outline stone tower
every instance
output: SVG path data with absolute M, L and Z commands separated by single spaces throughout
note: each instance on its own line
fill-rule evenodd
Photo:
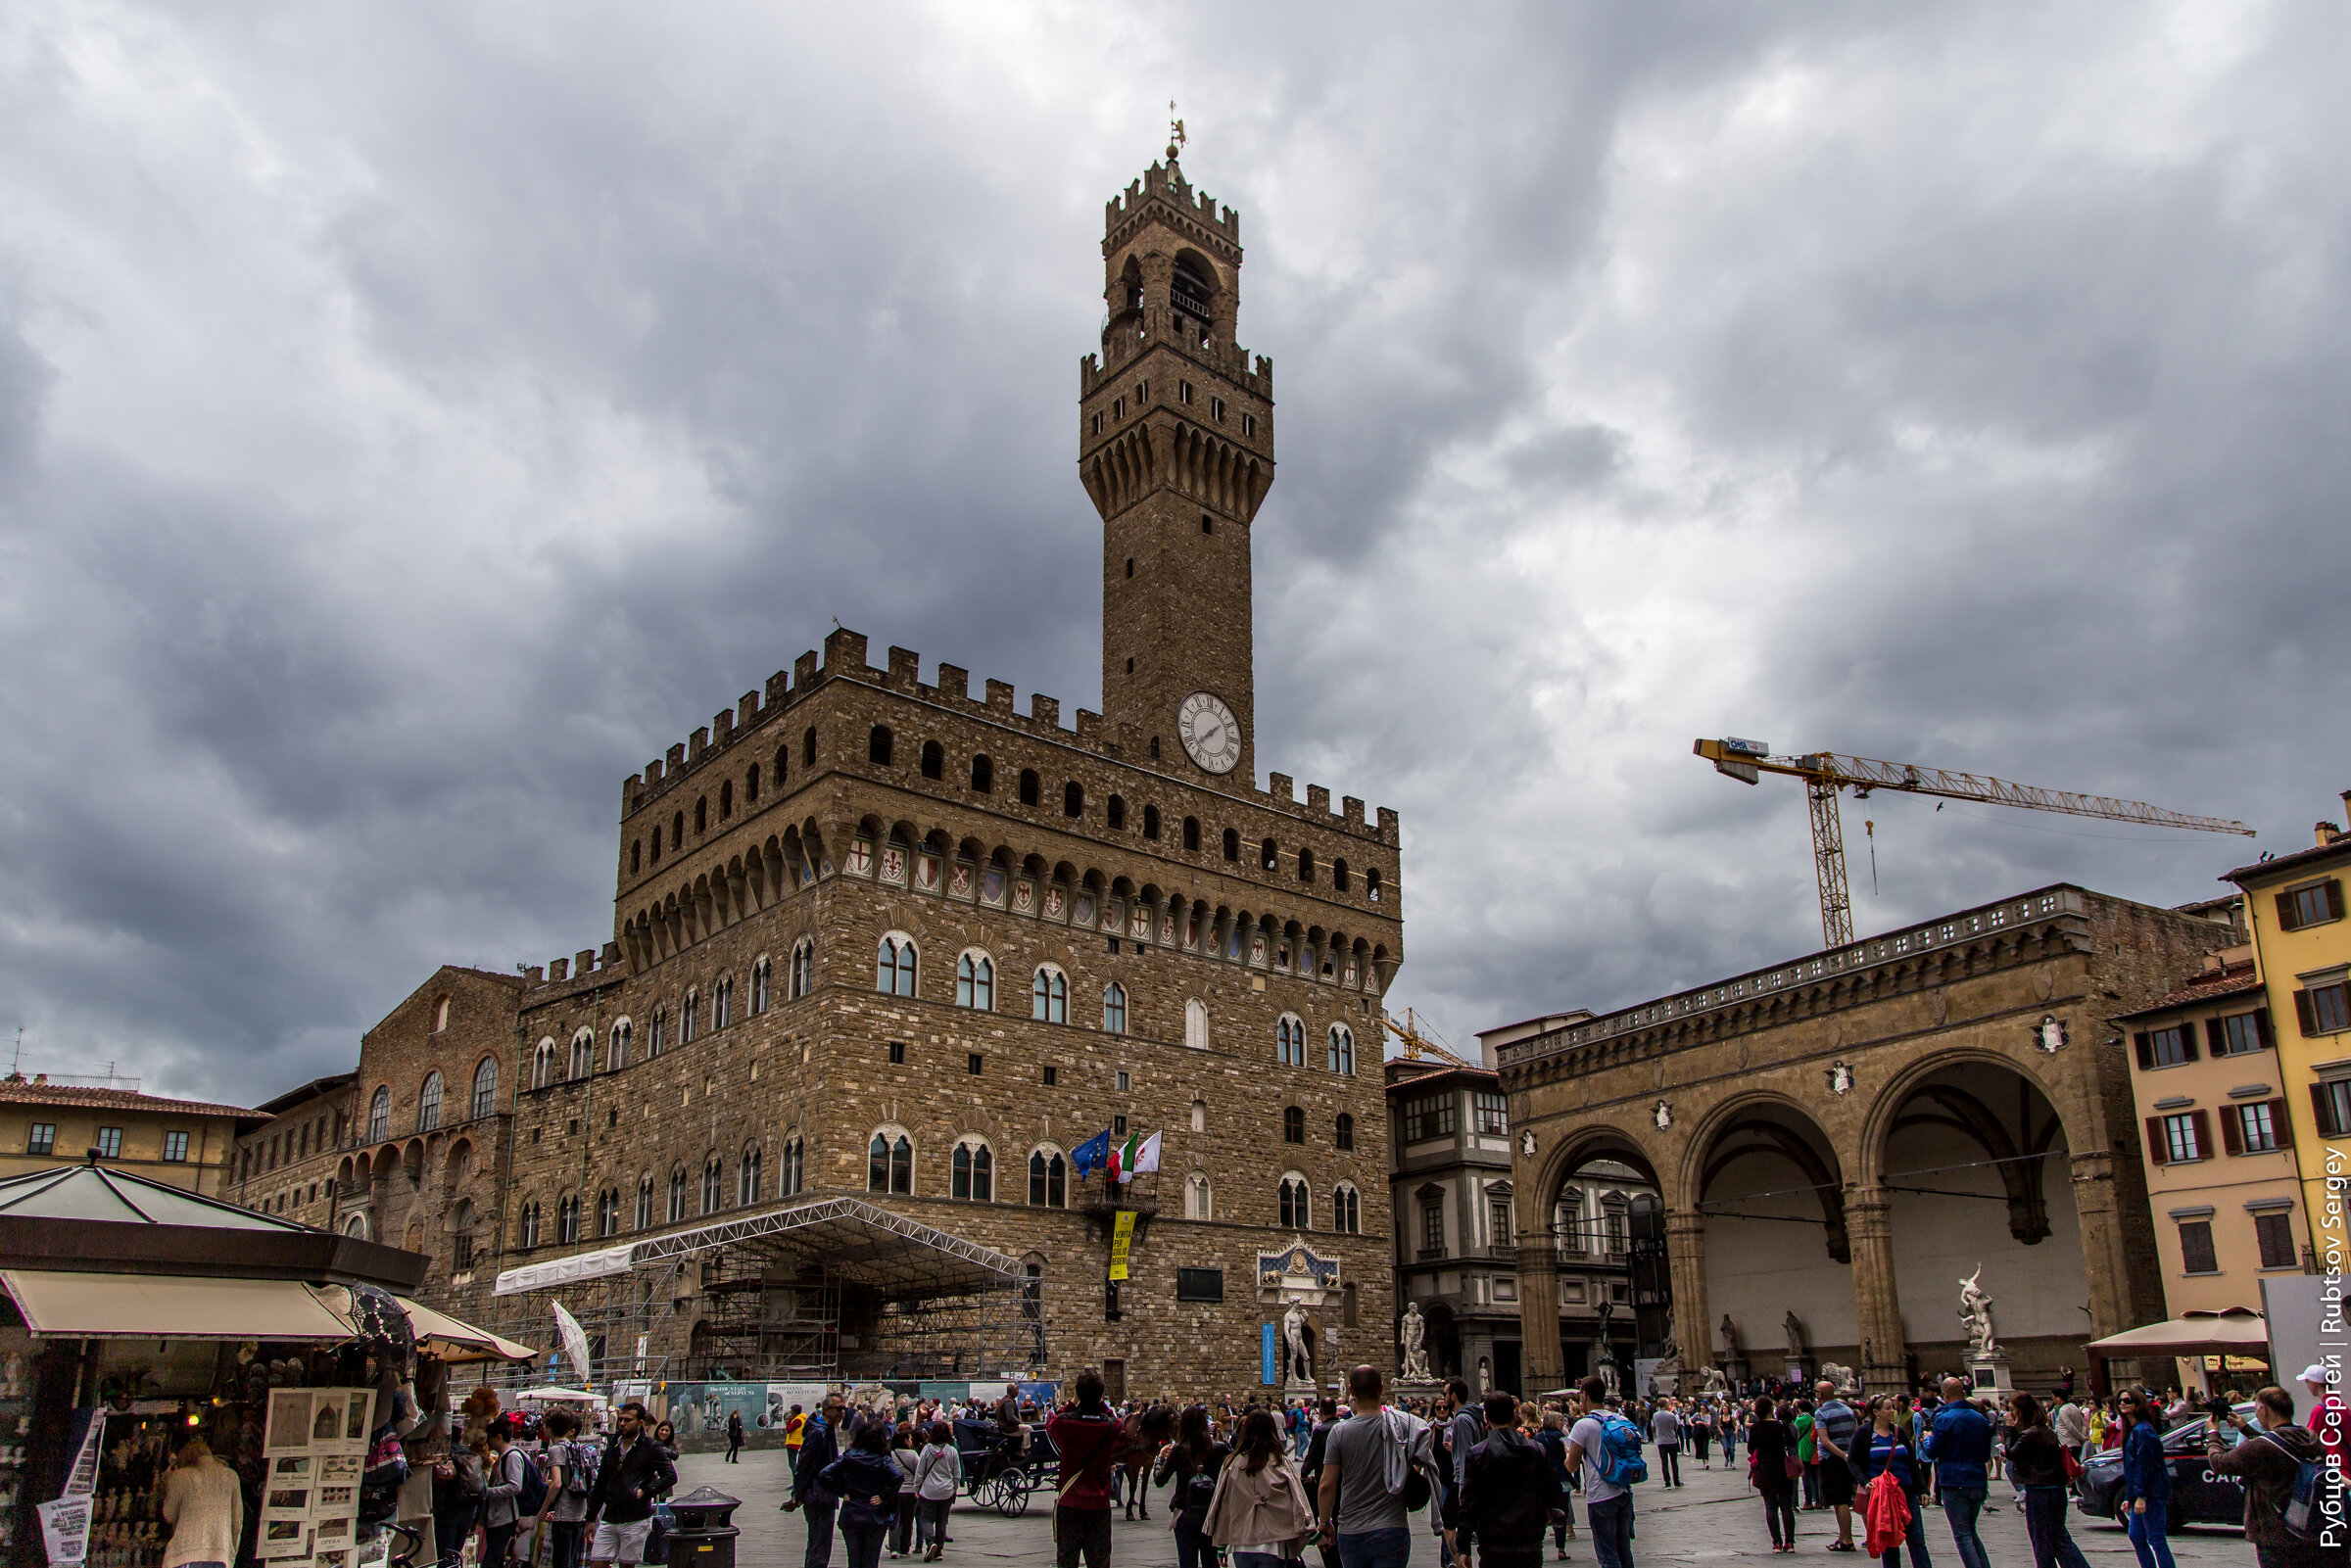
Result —
M 1241 249 L 1237 214 L 1192 189 L 1172 154 L 1106 205 L 1106 315 L 1100 355 L 1081 359 L 1080 476 L 1104 522 L 1103 704 L 1105 719 L 1128 754 L 1176 774 L 1247 788 L 1255 782 L 1250 525 L 1273 478 L 1271 362 L 1248 355 L 1235 341 Z

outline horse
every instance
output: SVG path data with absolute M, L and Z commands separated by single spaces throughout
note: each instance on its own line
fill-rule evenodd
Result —
M 1122 1424 L 1120 1436 L 1112 1450 L 1113 1469 L 1125 1469 L 1129 1477 L 1126 1506 L 1128 1519 L 1133 1519 L 1139 1503 L 1142 1518 L 1148 1521 L 1148 1485 L 1151 1466 L 1161 1448 L 1173 1438 L 1176 1411 L 1169 1404 L 1155 1403 L 1128 1415 Z

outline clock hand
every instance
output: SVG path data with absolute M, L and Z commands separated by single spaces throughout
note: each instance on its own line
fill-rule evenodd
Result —
M 1212 747 L 1220 745 L 1223 732 L 1221 725 L 1212 725 L 1204 734 L 1202 737 L 1202 743 Z

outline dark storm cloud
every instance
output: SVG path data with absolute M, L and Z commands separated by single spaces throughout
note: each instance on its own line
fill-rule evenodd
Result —
M 2340 727 L 2345 396 L 2342 20 L 2328 8 L 1659 6 L 1439 13 L 1353 8 L 1132 9 L 157 8 L 57 2 L 0 19 L 0 714 L 10 743 L 0 963 L 35 1067 L 119 1058 L 168 1086 L 252 1099 L 348 1061 L 358 1033 L 443 960 L 504 969 L 602 939 L 619 781 L 840 623 L 1079 705 L 1097 699 L 1098 527 L 1073 476 L 1074 365 L 1098 325 L 1100 204 L 1156 155 L 1166 96 L 1183 100 L 1193 179 L 1244 214 L 1243 344 L 1276 359 L 1282 476 L 1256 528 L 1264 764 L 1404 811 L 1411 959 L 1397 991 L 1453 1035 L 1559 1006 L 1618 1004 L 1810 947 L 1818 935 L 1799 790 L 1732 785 L 1687 754 L 1692 736 L 1727 733 L 1972 769 L 2247 818 L 2288 848 L 2346 782 Z M 1877 927 L 2065 877 L 2162 903 L 2205 895 L 2243 843 L 1881 797 L 1847 810 L 1861 925 Z

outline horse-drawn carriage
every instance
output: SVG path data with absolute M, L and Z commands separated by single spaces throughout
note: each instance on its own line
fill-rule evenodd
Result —
M 975 1502 L 995 1507 L 1002 1516 L 1017 1517 L 1027 1511 L 1031 1492 L 1040 1484 L 1048 1484 L 1059 1458 L 1041 1425 L 1025 1427 L 1019 1435 L 1003 1433 L 992 1420 L 957 1419 L 952 1426 L 966 1491 Z

